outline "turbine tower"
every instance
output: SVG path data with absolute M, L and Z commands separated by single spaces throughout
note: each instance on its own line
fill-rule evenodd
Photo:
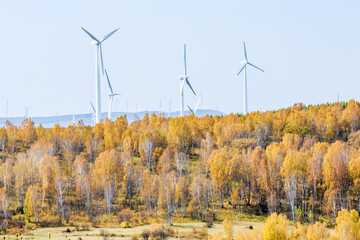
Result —
M 73 119 L 72 122 L 73 120 L 73 125 L 77 124 L 75 122 L 75 114 L 73 109 L 73 117 L 72 115 Z
M 101 67 L 103 75 L 104 75 L 103 59 L 102 50 L 102 43 L 117 31 L 119 29 L 116 29 L 108 34 L 100 41 L 92 35 L 92 34 L 82 27 L 81 27 L 85 32 L 93 41 L 90 43 L 96 46 L 96 50 L 95 59 L 96 59 L 95 64 L 95 73 L 96 93 L 96 123 L 99 123 L 101 118 L 101 100 L 100 81 L 100 65 L 101 63 Z
M 108 74 L 105 68 L 105 72 L 108 84 L 110 91 L 108 94 L 108 119 L 111 120 L 111 112 L 113 101 L 113 97 L 121 94 L 117 93 L 114 93 L 109 79 Z
M 170 119 L 171 115 L 171 108 L 172 100 L 170 97 L 169 102 L 169 111 L 168 116 Z
M 185 81 L 190 88 L 194 94 L 195 96 L 196 94 L 191 85 L 188 79 L 189 79 L 189 76 L 187 74 L 186 57 L 186 44 L 184 44 L 184 75 L 182 76 L 180 76 L 180 116 L 183 116 L 184 112 L 184 87 Z
M 241 61 L 242 67 L 238 73 L 237 76 L 244 70 L 244 115 L 246 115 L 248 111 L 247 96 L 247 65 L 249 65 L 263 72 L 265 71 L 249 62 L 247 57 L 246 46 L 244 41 L 244 52 L 245 60 Z

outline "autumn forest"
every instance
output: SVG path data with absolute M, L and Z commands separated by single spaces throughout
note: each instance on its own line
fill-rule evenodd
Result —
M 334 224 L 339 212 L 344 209 L 360 211 L 360 103 L 351 100 L 350 102 L 307 106 L 295 104 L 291 108 L 265 112 L 253 112 L 247 115 L 235 115 L 197 117 L 193 115 L 169 119 L 161 115 L 150 115 L 129 124 L 125 115 L 112 122 L 107 119 L 93 127 L 81 123 L 64 128 L 57 125 L 51 129 L 46 129 L 41 126 L 36 127 L 33 121 L 26 118 L 19 127 L 8 122 L 0 130 L 0 220 L 2 232 L 12 228 L 21 228 L 25 225 L 35 226 L 58 226 L 75 222 L 88 222 L 99 225 L 108 222 L 134 226 L 161 219 L 171 225 L 175 219 L 185 219 L 208 222 L 225 219 L 225 215 L 237 220 L 247 216 L 268 216 L 274 213 L 284 213 L 291 221 L 308 222 L 325 221 L 329 225 Z

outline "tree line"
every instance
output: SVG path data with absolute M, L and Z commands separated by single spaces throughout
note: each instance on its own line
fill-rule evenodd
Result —
M 127 209 L 145 214 L 150 217 L 161 216 L 171 224 L 174 216 L 209 221 L 215 220 L 224 209 L 228 209 L 237 217 L 245 214 L 268 215 L 275 213 L 285 213 L 294 221 L 314 222 L 321 218 L 334 223 L 338 212 L 343 209 L 360 211 L 360 103 L 352 100 L 348 102 L 307 106 L 296 104 L 290 108 L 264 112 L 255 112 L 245 115 L 230 114 L 225 116 L 213 116 L 197 117 L 193 115 L 176 118 L 167 118 L 162 115 L 148 115 L 129 124 L 125 115 L 111 122 L 107 119 L 93 127 L 84 125 L 81 121 L 65 128 L 58 125 L 48 129 L 36 125 L 28 118 L 18 127 L 8 122 L 0 130 L 1 163 L 0 168 L 0 218 L 4 224 L 17 215 L 23 215 L 29 223 L 44 225 L 50 218 L 61 224 L 76 216 L 87 216 L 90 220 L 102 215 L 115 216 Z

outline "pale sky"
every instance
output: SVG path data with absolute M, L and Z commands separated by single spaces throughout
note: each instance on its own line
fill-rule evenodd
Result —
M 44 116 L 90 112 L 89 100 L 95 102 L 95 51 L 89 37 L 79 27 L 84 27 L 100 39 L 115 28 L 120 27 L 119 31 L 103 43 L 104 63 L 110 77 L 114 91 L 124 93 L 119 98 L 118 111 L 131 111 L 135 111 L 138 102 L 138 110 L 159 110 L 161 100 L 163 111 L 167 111 L 169 99 L 173 101 L 172 110 L 179 110 L 179 77 L 183 72 L 183 44 L 187 43 L 188 69 L 191 83 L 196 92 L 203 94 L 203 108 L 217 109 L 226 113 L 243 111 L 243 77 L 234 78 L 243 59 L 243 41 L 246 41 L 249 60 L 264 69 L 264 73 L 250 68 L 248 72 L 248 110 L 271 110 L 301 102 L 311 104 L 334 102 L 340 92 L 340 100 L 359 99 L 360 91 L 360 75 L 358 67 L 360 63 L 360 1 L 324 1 L 304 0 L 298 1 L 240 0 L 234 1 L 187 0 L 99 1 L 81 0 L 72 1 L 26 0 L 20 1 L 13 0 L 0 2 L 0 66 L 2 73 L 0 91 L 0 118 L 6 115 L 6 101 L 9 101 L 9 116 L 24 116 L 26 106 L 30 116 Z M 108 87 L 104 77 L 101 81 L 102 93 L 102 109 L 106 112 Z M 184 104 L 192 106 L 196 105 L 197 99 L 186 87 Z

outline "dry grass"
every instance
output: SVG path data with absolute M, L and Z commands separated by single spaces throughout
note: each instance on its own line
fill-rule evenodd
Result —
M 59 227 L 41 228 L 31 231 L 24 235 L 24 239 L 45 240 L 49 240 L 49 232 L 51 235 L 51 240 L 62 240 L 67 239 L 78 240 L 80 236 L 82 240 L 93 240 L 104 239 L 101 235 L 101 231 L 107 232 L 109 236 L 109 239 L 131 239 L 131 236 L 136 234 L 140 236 L 143 231 L 146 230 L 152 231 L 158 224 L 154 224 L 150 225 L 147 225 L 130 228 L 96 228 L 90 227 L 88 231 L 76 231 L 75 227 Z M 215 222 L 211 228 L 206 227 L 207 224 L 202 222 L 189 222 L 187 223 L 176 223 L 171 227 L 178 236 L 182 236 L 188 239 L 207 231 L 208 235 L 213 235 L 220 230 L 223 231 L 222 222 Z M 249 229 L 249 227 L 258 228 L 262 227 L 265 223 L 258 222 L 233 221 L 233 231 L 234 235 L 238 231 Z M 67 228 L 68 228 L 73 232 L 69 233 L 65 233 Z M 289 233 L 293 227 L 294 226 L 289 226 Z M 333 229 L 329 230 L 333 235 Z M 11 238 L 15 236 L 7 236 Z
M 140 235 L 145 230 L 153 230 L 155 227 L 155 225 L 146 225 L 132 228 L 89 228 L 89 231 L 76 231 L 75 227 L 69 227 L 69 229 L 73 232 L 69 233 L 64 233 L 68 227 L 62 227 L 41 228 L 33 230 L 23 236 L 27 239 L 42 240 L 49 239 L 49 232 L 51 235 L 51 239 L 58 240 L 63 240 L 65 239 L 78 240 L 80 236 L 82 240 L 88 240 L 103 239 L 100 235 L 101 230 L 107 231 L 109 235 L 109 239 L 130 239 L 132 235 L 136 234 Z M 182 235 L 190 235 L 195 230 L 200 231 L 206 227 L 206 223 L 200 222 L 192 222 L 188 223 L 174 223 L 174 226 L 170 227 L 176 232 Z M 244 222 L 234 221 L 233 226 L 234 232 L 248 228 L 250 226 L 257 227 L 261 227 L 264 223 L 254 222 Z M 208 234 L 215 234 L 217 231 L 222 230 L 222 222 L 216 222 L 212 227 L 207 229 Z

